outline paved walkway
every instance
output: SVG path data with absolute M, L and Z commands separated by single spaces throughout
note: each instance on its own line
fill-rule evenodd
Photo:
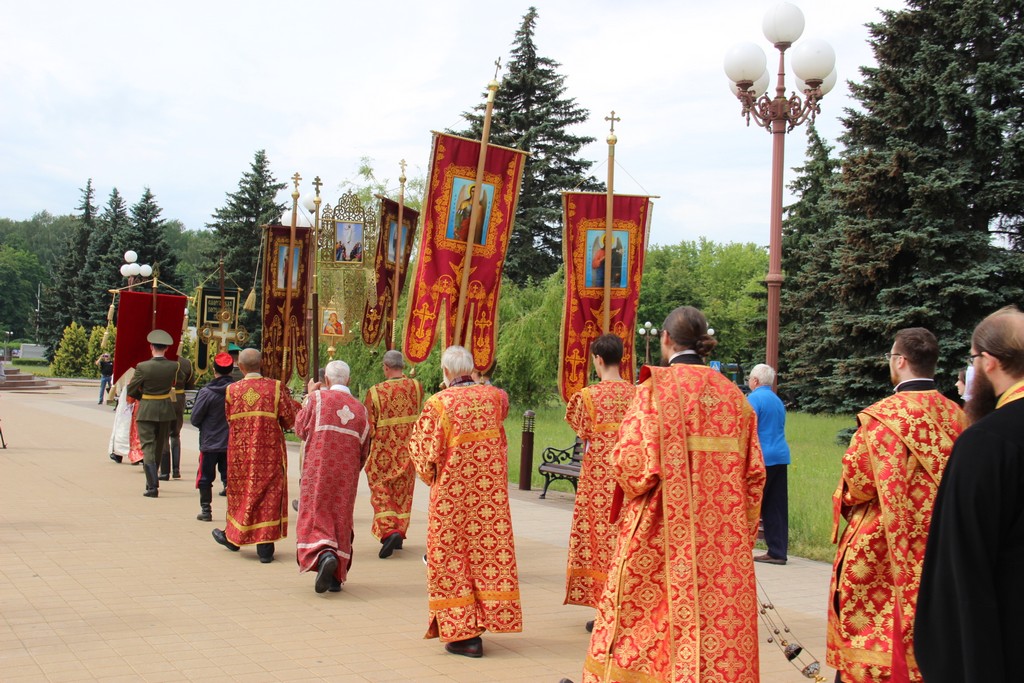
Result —
M 96 387 L 69 387 L 46 395 L 6 394 L 0 400 L 0 418 L 8 448 L 0 451 L 0 678 L 4 681 L 176 681 L 180 680 L 301 681 L 557 681 L 565 675 L 578 681 L 588 641 L 583 625 L 592 612 L 563 604 L 565 551 L 572 508 L 571 496 L 513 491 L 512 502 L 525 624 L 523 634 L 484 635 L 486 657 L 475 660 L 445 654 L 437 640 L 422 640 L 426 625 L 424 514 L 428 491 L 417 489 L 413 522 L 404 550 L 384 562 L 375 557 L 379 545 L 370 535 L 371 508 L 364 480 L 356 506 L 355 563 L 342 594 L 314 594 L 312 574 L 299 575 L 294 560 L 294 533 L 277 545 L 277 562 L 262 566 L 251 549 L 231 554 L 211 539 L 213 524 L 195 521 L 199 499 L 191 478 L 197 463 L 197 432 L 188 425 L 183 434 L 182 481 L 162 482 L 159 500 L 145 499 L 142 468 L 112 462 L 107 458 L 112 411 L 95 403 Z M 794 557 L 786 567 L 757 565 L 758 579 L 795 635 L 814 656 L 824 658 L 825 608 L 829 566 Z M 761 651 L 762 681 L 807 681 L 783 656 L 762 626 Z M 297 456 L 290 457 L 290 491 L 297 491 Z M 215 519 L 223 520 L 225 498 L 214 496 Z

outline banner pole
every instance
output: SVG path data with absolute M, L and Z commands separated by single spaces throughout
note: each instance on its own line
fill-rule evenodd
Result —
M 403 158 L 400 162 L 401 174 L 399 179 L 400 185 L 398 202 L 397 223 L 394 244 L 394 255 L 395 253 L 392 287 L 392 308 L 390 312 L 390 321 L 392 329 L 391 339 L 385 338 L 387 350 L 393 350 L 396 344 L 397 334 L 397 319 L 401 263 L 404 259 L 404 252 L 400 249 L 401 243 L 401 233 L 403 228 L 404 212 L 404 198 L 405 186 L 407 179 L 405 174 L 406 162 Z
M 310 337 L 312 350 L 310 378 L 315 381 L 319 381 L 319 340 L 320 326 L 318 300 L 318 267 L 320 256 L 320 231 L 321 227 L 320 212 L 320 206 L 321 202 L 320 189 L 323 183 L 317 175 L 312 183 L 315 189 L 314 206 L 314 222 L 313 245 L 307 260 L 308 270 L 311 276 L 310 313 Z
M 297 171 L 293 176 L 294 189 L 292 193 L 293 205 L 288 247 L 286 255 L 285 286 L 285 293 L 283 329 L 282 359 L 279 379 L 286 383 L 290 376 L 289 337 L 291 309 L 293 258 L 293 254 L 296 237 L 298 202 L 300 194 L 298 189 L 301 177 Z
M 466 345 L 467 340 L 471 338 L 471 331 L 464 332 L 466 299 L 468 291 L 473 250 L 482 211 L 481 200 L 484 196 L 483 183 L 484 173 L 495 95 L 499 87 L 497 79 L 497 71 L 500 67 L 500 58 L 496 63 L 497 68 L 494 79 L 488 84 L 488 94 L 480 144 L 480 148 L 474 186 L 479 195 L 474 197 L 472 201 L 470 223 L 462 269 L 462 274 L 456 315 L 454 343 L 458 345 Z
M 615 121 L 620 121 L 613 110 L 605 120 L 611 122 L 611 129 L 607 138 L 608 148 L 608 171 L 606 213 L 604 244 L 604 284 L 602 330 L 604 334 L 611 332 L 611 288 L 613 237 L 614 203 L 614 153 L 617 137 L 614 132 Z

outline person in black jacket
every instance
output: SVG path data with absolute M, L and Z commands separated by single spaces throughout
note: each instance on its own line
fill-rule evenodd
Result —
M 227 454 L 229 430 L 225 412 L 225 402 L 226 388 L 234 381 L 231 376 L 234 365 L 233 359 L 226 353 L 219 353 L 214 360 L 215 379 L 201 389 L 196 398 L 190 417 L 191 424 L 200 429 L 200 466 L 197 484 L 200 494 L 201 512 L 196 516 L 199 521 L 212 521 L 212 487 L 219 469 L 222 480 L 227 481 Z
M 1020 680 L 1019 649 L 1024 638 L 1024 591 L 1021 580 L 1024 575 L 1024 333 L 1024 313 L 1009 306 L 985 318 L 973 332 L 969 361 L 975 372 L 970 397 L 964 408 L 971 425 L 957 438 L 938 490 L 925 554 L 915 625 L 914 654 L 924 679 L 929 683 L 973 683 Z

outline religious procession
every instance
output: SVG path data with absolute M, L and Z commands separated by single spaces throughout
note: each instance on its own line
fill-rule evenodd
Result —
M 803 32 L 803 14 L 783 1 L 765 15 L 764 35 L 780 52 L 775 98 L 763 52 L 744 43 L 726 53 L 725 68 L 741 117 L 773 135 L 773 169 L 767 269 L 756 293 L 765 303 L 740 324 L 763 331 L 755 363 L 723 363 L 719 352 L 741 325 L 724 327 L 673 277 L 655 281 L 665 291 L 656 325 L 644 321 L 642 305 L 658 195 L 617 191 L 616 158 L 624 116 L 608 113 L 606 178 L 560 191 L 560 229 L 552 241 L 561 302 L 555 366 L 558 414 L 577 439 L 568 449 L 551 448 L 538 470 L 545 480 L 571 484 L 571 522 L 557 532 L 566 550 L 531 559 L 558 573 L 560 606 L 579 615 L 570 635 L 589 638 L 559 683 L 757 683 L 765 679 L 762 652 L 770 650 L 794 680 L 845 683 L 943 683 L 1015 680 L 1012 652 L 1024 633 L 1016 614 L 1024 602 L 1018 583 L 1024 567 L 1024 320 L 1018 288 L 1002 292 L 960 279 L 939 298 L 959 314 L 936 313 L 913 297 L 938 284 L 920 279 L 915 292 L 854 252 L 852 245 L 887 239 L 881 260 L 920 270 L 916 251 L 944 259 L 921 240 L 897 244 L 896 230 L 857 232 L 878 210 L 852 189 L 849 232 L 799 241 L 798 222 L 825 223 L 830 209 L 783 208 L 783 144 L 788 131 L 814 121 L 837 78 L 833 48 L 813 39 L 792 48 L 797 90 L 787 98 L 783 57 Z M 321 177 L 290 177 L 290 205 L 265 210 L 255 244 L 232 244 L 255 268 L 241 274 L 225 252 L 194 289 L 182 291 L 132 251 L 124 253 L 126 286 L 96 288 L 108 315 L 97 357 L 101 406 L 112 398 L 106 460 L 141 474 L 137 506 L 165 506 L 169 489 L 195 491 L 196 515 L 186 520 L 217 553 L 200 571 L 230 573 L 247 558 L 262 565 L 294 561 L 308 595 L 341 614 L 362 577 L 392 574 L 411 560 L 422 573 L 422 637 L 441 659 L 464 663 L 506 652 L 502 643 L 531 629 L 530 573 L 521 571 L 523 536 L 515 531 L 509 417 L 522 398 L 502 384 L 515 373 L 499 365 L 501 287 L 523 244 L 515 226 L 533 181 L 526 170 L 546 151 L 490 139 L 503 68 L 499 59 L 469 132 L 432 132 L 422 200 L 409 205 L 406 159 L 399 161 L 398 187 L 369 198 L 349 189 L 330 204 Z M 801 559 L 791 546 L 791 494 L 799 456 L 787 419 L 796 404 L 815 413 L 815 399 L 792 397 L 809 382 L 826 382 L 856 421 L 842 435 L 841 475 L 814 505 L 829 512 L 834 556 L 822 583 L 821 634 L 785 623 L 788 594 L 768 595 L 763 572 L 783 578 Z M 812 267 L 827 257 L 843 261 L 853 274 L 824 296 L 808 284 Z M 813 308 L 822 297 L 864 302 L 883 311 L 849 321 Z M 888 177 L 923 154 L 916 147 L 875 173 Z M 1022 272 L 1009 259 L 984 266 L 997 279 Z M 525 485 L 530 490 L 533 444 L 524 418 Z M 800 357 L 831 344 L 827 370 Z M 900 27 L 879 25 L 877 42 L 897 41 Z M 960 370 L 955 395 L 940 386 L 949 369 Z M 783 261 L 783 245 L 806 247 L 798 260 Z M 354 369 L 356 354 L 372 353 L 374 367 Z M 184 437 L 198 431 L 198 453 L 190 453 Z M 817 637 L 825 643 L 821 660 L 806 642 Z M 288 487 L 297 452 L 298 491 Z M 413 543 L 416 526 L 425 530 L 425 546 Z M 251 573 L 235 577 L 265 591 Z M 919 219 L 909 208 L 894 223 Z M 417 513 L 417 487 L 429 495 Z M 424 381 L 434 363 L 441 381 Z M 368 536 L 377 557 L 363 557 Z M 1009 210 L 990 221 L 1016 221 Z

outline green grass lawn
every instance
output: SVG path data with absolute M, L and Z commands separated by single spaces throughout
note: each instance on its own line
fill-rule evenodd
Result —
M 12 361 L 13 366 L 17 368 L 23 373 L 35 375 L 43 377 L 52 377 L 53 375 L 50 364 L 24 364 L 17 360 Z
M 835 439 L 837 432 L 854 424 L 853 416 L 825 416 L 791 412 L 787 417 L 787 439 L 791 448 L 792 462 L 788 471 L 789 515 L 790 522 L 789 551 L 792 555 L 830 562 L 834 555 L 834 547 L 831 542 L 832 512 L 831 496 L 839 480 L 844 446 L 837 445 Z M 532 487 L 538 491 L 543 488 L 543 479 L 537 472 L 542 450 L 548 446 L 569 447 L 576 436 L 564 420 L 564 406 L 537 409 L 535 421 Z M 518 483 L 519 476 L 524 408 L 513 407 L 504 423 L 509 443 L 509 478 L 514 485 Z M 572 491 L 571 483 L 559 481 L 552 484 L 549 490 Z

